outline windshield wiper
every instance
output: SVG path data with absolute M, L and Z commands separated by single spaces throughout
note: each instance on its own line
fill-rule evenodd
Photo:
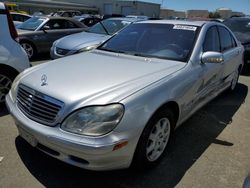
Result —
M 102 22 L 99 22 L 100 24 L 103 28 L 107 34 L 108 35 L 110 35 L 106 28 L 105 27 Z

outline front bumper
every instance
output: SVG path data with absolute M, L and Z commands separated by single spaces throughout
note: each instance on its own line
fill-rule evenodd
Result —
M 107 135 L 100 137 L 86 137 L 69 133 L 64 131 L 60 129 L 60 125 L 53 127 L 46 126 L 33 121 L 29 119 L 25 116 L 22 113 L 17 107 L 16 103 L 12 101 L 12 100 L 9 94 L 6 97 L 6 104 L 10 113 L 14 119 L 20 135 L 22 137 L 29 143 L 34 147 L 36 147 L 47 154 L 60 160 L 73 165 L 83 168 L 91 170 L 109 170 L 127 168 L 130 166 L 133 156 L 134 151 L 136 146 L 137 138 L 133 139 L 128 137 L 128 135 L 119 134 L 113 132 Z M 113 151 L 114 148 L 117 144 L 125 142 L 123 141 L 128 141 L 127 145 L 117 150 Z

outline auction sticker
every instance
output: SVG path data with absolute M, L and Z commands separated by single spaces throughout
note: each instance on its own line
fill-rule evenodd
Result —
M 173 29 L 183 30 L 196 31 L 197 27 L 193 26 L 181 25 L 174 25 Z

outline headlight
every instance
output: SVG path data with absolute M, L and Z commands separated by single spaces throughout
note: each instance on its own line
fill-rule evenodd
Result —
M 245 50 L 250 51 L 250 44 L 245 44 L 247 45 L 244 45 Z
M 123 105 L 119 104 L 110 104 L 112 105 L 102 106 L 97 106 L 87 107 L 77 111 L 73 113 L 67 118 L 64 121 L 61 126 L 61 129 L 69 132 L 88 136 L 100 136 L 108 133 L 114 129 L 120 121 L 124 113 L 124 109 Z
M 94 45 L 92 46 L 88 46 L 81 49 L 76 52 L 77 53 L 79 53 L 89 51 L 96 48 L 97 46 L 98 45 Z

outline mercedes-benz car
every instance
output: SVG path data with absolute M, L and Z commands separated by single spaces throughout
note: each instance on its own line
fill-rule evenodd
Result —
M 19 29 L 17 30 L 19 37 L 21 46 L 23 47 L 27 54 L 30 59 L 34 58 L 38 53 L 42 53 L 49 52 L 52 45 L 54 41 L 64 36 L 83 31 L 87 29 L 87 26 L 84 25 L 76 20 L 70 18 L 60 17 L 39 16 L 35 16 L 20 24 L 17 28 Z
M 56 60 L 52 63 L 45 63 L 27 70 L 16 78 L 6 100 L 8 108 L 15 120 L 20 136 L 33 146 L 51 156 L 70 164 L 92 170 L 106 170 L 126 168 L 132 165 L 143 167 L 155 165 L 162 158 L 174 130 L 200 108 L 225 90 L 235 90 L 243 63 L 243 48 L 229 29 L 222 24 L 214 22 L 199 22 L 168 20 L 146 21 L 131 24 L 100 46 L 95 50 Z
M 76 54 L 81 52 L 85 52 L 91 50 L 95 48 L 99 45 L 106 40 L 107 40 L 114 34 L 125 27 L 132 23 L 136 21 L 138 21 L 138 19 L 130 18 L 126 18 L 120 17 L 122 18 L 112 18 L 106 19 L 98 23 L 91 27 L 87 30 L 80 33 L 73 34 L 68 36 L 66 36 L 55 41 L 52 46 L 50 51 L 50 55 L 52 59 L 55 59 L 70 55 Z

